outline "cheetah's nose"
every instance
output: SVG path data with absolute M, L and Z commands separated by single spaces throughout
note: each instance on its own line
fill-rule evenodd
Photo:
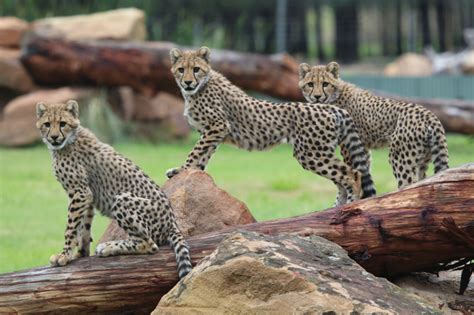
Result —
M 184 81 L 185 84 L 189 86 L 190 84 L 191 86 L 192 81 Z
M 59 136 L 54 135 L 56 136 L 51 136 L 52 140 L 55 141 L 57 140 Z
M 321 95 L 317 95 L 319 96 L 314 96 L 315 100 L 318 101 L 319 101 L 319 100 L 321 97 Z

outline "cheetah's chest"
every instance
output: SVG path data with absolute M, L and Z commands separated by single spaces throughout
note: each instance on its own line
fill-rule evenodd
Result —
M 187 119 L 189 125 L 199 131 L 203 129 L 203 126 L 201 122 L 201 118 L 198 109 L 191 107 L 189 100 L 185 100 L 185 104 L 183 116 Z

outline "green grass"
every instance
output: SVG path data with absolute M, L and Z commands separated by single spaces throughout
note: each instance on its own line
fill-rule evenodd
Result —
M 67 198 L 62 188 L 52 175 L 50 156 L 44 144 L 22 149 L 12 149 L 0 148 L 0 273 L 47 264 L 49 256 L 62 248 L 66 220 Z M 330 207 L 333 203 L 336 195 L 335 185 L 325 179 L 303 170 L 292 156 L 291 147 L 284 145 L 277 147 L 271 151 L 261 152 L 247 152 L 224 144 L 215 154 L 209 164 L 208 171 L 213 177 L 218 185 L 246 203 L 258 220 L 263 220 L 293 216 Z M 193 145 L 192 141 L 183 143 L 156 145 L 141 143 L 122 143 L 114 145 L 118 151 L 130 158 L 144 169 L 159 185 L 165 182 L 165 170 L 180 165 Z M 396 187 L 388 161 L 388 154 L 386 150 L 373 151 L 372 172 L 379 193 L 391 191 Z M 450 163 L 452 167 L 474 161 L 474 139 L 464 136 L 450 135 L 448 139 L 450 151 Z M 93 226 L 93 231 L 96 241 L 100 237 L 109 221 L 97 214 Z

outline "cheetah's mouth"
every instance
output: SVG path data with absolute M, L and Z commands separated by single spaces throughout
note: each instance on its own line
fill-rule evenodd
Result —
M 195 88 L 187 86 L 187 87 L 184 88 L 185 91 L 194 91 L 195 89 Z
M 60 141 L 54 141 L 50 142 L 52 146 L 61 146 L 63 144 L 64 140 Z

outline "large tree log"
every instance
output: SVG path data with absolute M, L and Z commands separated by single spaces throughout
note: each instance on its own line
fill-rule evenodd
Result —
M 55 38 L 45 38 L 38 36 L 32 36 L 24 45 L 22 61 L 37 83 L 47 85 L 82 85 L 119 86 L 126 85 L 149 96 L 160 90 L 178 94 L 178 89 L 170 71 L 169 50 L 177 45 L 172 43 L 158 42 L 74 41 Z M 288 55 L 277 55 L 269 56 L 257 54 L 241 53 L 222 50 L 213 50 L 211 58 L 212 66 L 241 88 L 260 92 L 283 99 L 302 101 L 303 97 L 298 86 L 297 62 Z M 391 97 L 406 101 L 419 103 L 435 113 L 441 120 L 447 131 L 474 135 L 474 102 L 451 100 L 412 99 L 389 95 Z
M 37 36 L 31 36 L 24 46 L 23 51 L 22 61 L 37 83 L 49 85 L 80 84 L 91 84 L 105 86 L 116 86 L 127 85 L 150 96 L 160 90 L 175 93 L 179 93 L 176 84 L 170 70 L 169 50 L 177 45 L 166 42 L 144 42 L 86 41 L 79 41 L 75 42 L 62 39 L 45 38 Z M 270 56 L 246 53 L 240 53 L 222 50 L 213 50 L 211 57 L 213 68 L 222 73 L 237 85 L 245 89 L 258 91 L 281 98 L 294 99 L 302 98 L 298 85 L 297 69 L 298 65 L 294 59 L 286 55 L 276 55 Z
M 439 118 L 447 132 L 451 132 L 474 135 L 474 102 L 470 101 L 441 99 L 425 99 L 409 97 L 403 97 L 395 95 L 377 91 L 376 94 L 380 96 L 387 97 L 406 102 L 419 104 L 431 111 Z
M 448 268 L 447 263 L 464 258 L 474 259 L 474 163 L 463 167 L 452 169 L 399 191 L 378 197 L 356 202 L 340 207 L 292 218 L 256 223 L 193 237 L 189 239 L 192 258 L 195 263 L 212 252 L 223 237 L 239 228 L 268 234 L 295 233 L 302 235 L 319 235 L 340 245 L 367 270 L 377 275 L 391 277 L 413 271 L 435 271 Z M 56 268 L 44 267 L 0 275 L 0 312 L 37 313 L 45 312 L 60 313 L 71 312 L 84 314 L 88 313 L 125 312 L 147 313 L 153 309 L 159 300 L 177 281 L 176 267 L 173 253 L 167 248 L 162 248 L 158 254 L 151 256 L 124 256 L 105 258 L 91 257 L 77 260 L 64 267 Z

